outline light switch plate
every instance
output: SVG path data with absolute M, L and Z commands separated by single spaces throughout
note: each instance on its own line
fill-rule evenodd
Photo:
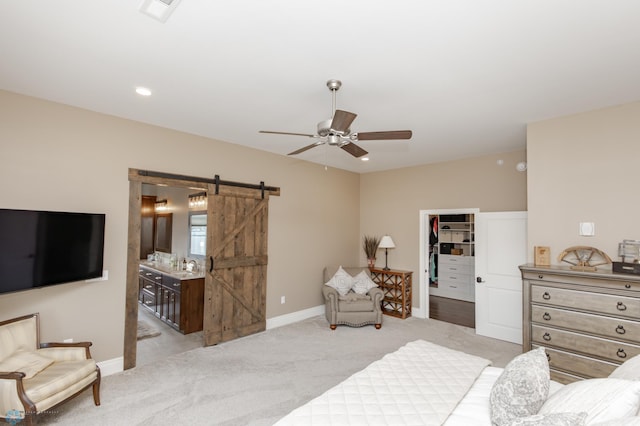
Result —
M 595 236 L 595 224 L 592 222 L 581 222 L 579 225 L 579 235 L 582 236 Z

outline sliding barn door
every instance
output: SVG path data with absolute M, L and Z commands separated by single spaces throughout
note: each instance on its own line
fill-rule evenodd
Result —
M 208 192 L 207 254 L 208 259 L 205 280 L 204 320 L 203 324 L 205 345 L 212 345 L 265 330 L 266 324 L 267 233 L 268 229 L 268 191 L 224 186 L 219 186 L 219 193 L 215 195 L 215 185 L 209 185 Z

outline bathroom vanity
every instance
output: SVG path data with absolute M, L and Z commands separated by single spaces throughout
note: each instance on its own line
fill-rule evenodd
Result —
M 175 271 L 163 264 L 156 262 L 146 261 L 139 264 L 139 302 L 142 307 L 154 313 L 157 318 L 184 334 L 201 331 L 203 327 L 204 281 L 204 273 L 199 272 Z

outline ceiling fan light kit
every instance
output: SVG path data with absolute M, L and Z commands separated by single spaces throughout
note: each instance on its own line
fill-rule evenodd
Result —
M 288 135 L 309 137 L 319 139 L 316 143 L 311 144 L 289 153 L 288 155 L 296 155 L 306 151 L 317 146 L 325 144 L 332 146 L 337 146 L 358 159 L 368 154 L 368 152 L 356 144 L 357 141 L 374 140 L 394 140 L 409 139 L 413 136 L 411 130 L 367 132 L 352 133 L 350 127 L 357 116 L 357 114 L 350 112 L 336 109 L 336 93 L 340 88 L 342 84 L 339 80 L 332 79 L 327 81 L 327 86 L 332 94 L 332 114 L 331 118 L 321 121 L 317 124 L 317 130 L 316 134 L 309 134 L 290 132 L 273 131 L 261 130 L 259 133 Z

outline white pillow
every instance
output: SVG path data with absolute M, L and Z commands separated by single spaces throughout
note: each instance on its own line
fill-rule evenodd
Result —
M 579 381 L 568 384 L 549 397 L 540 409 L 539 414 L 545 414 L 557 412 L 588 412 L 587 424 L 609 421 L 615 419 L 635 416 L 640 406 L 640 382 L 611 378 L 598 378 Z
M 344 296 L 351 290 L 353 283 L 353 277 L 348 273 L 340 266 L 336 272 L 333 276 L 325 285 L 329 286 L 335 289 L 340 295 Z
M 24 379 L 29 379 L 46 368 L 54 362 L 54 359 L 49 358 L 38 354 L 38 353 L 30 351 L 18 351 L 0 362 L 0 371 L 9 372 L 21 372 L 25 374 Z
M 363 270 L 353 278 L 353 284 L 352 288 L 355 293 L 363 295 L 368 293 L 369 290 L 373 288 L 377 288 L 377 285 L 373 282 L 368 274 Z
M 508 425 L 518 418 L 531 416 L 536 414 L 547 398 L 549 393 L 550 379 L 548 362 L 544 348 L 540 347 L 518 356 L 509 362 L 502 373 L 492 387 L 490 395 L 491 420 L 494 425 L 499 426 Z M 564 409 L 563 412 L 572 411 L 580 412 L 581 410 Z
M 640 355 L 636 355 L 623 363 L 614 370 L 609 376 L 609 378 L 614 378 L 630 380 L 640 380 Z
M 555 413 L 543 415 L 539 414 L 536 414 L 532 416 L 519 418 L 508 424 L 508 426 L 581 426 L 585 425 L 585 420 L 587 416 L 587 413 L 584 412 L 580 413 Z
M 592 426 L 640 426 L 640 417 L 636 416 L 634 417 L 618 418 L 603 422 L 593 423 Z

